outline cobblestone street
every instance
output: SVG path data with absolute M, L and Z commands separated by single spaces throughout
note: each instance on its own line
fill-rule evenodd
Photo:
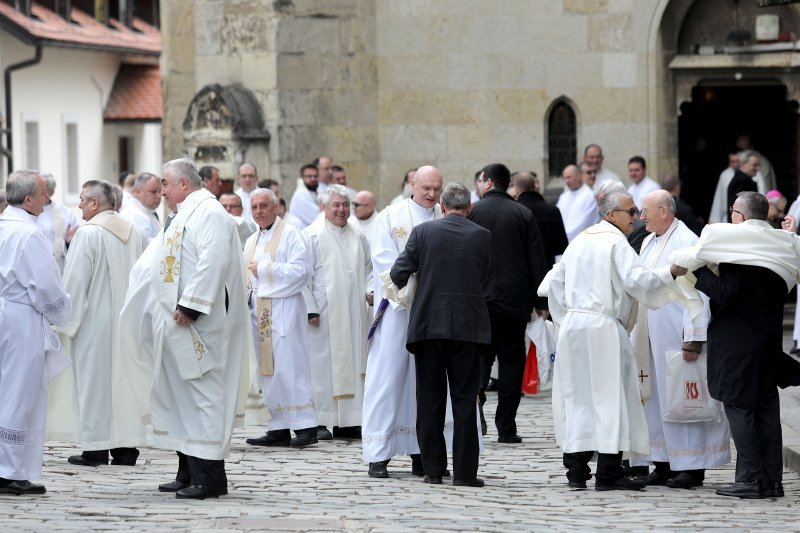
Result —
M 559 451 L 554 445 L 549 393 L 523 398 L 518 419 L 520 430 L 525 439 L 521 445 L 499 445 L 491 427 L 478 474 L 486 480 L 485 489 L 454 487 L 450 484 L 430 485 L 411 475 L 409 457 L 394 459 L 389 466 L 391 478 L 380 480 L 367 477 L 359 441 L 327 441 L 303 450 L 257 448 L 244 445 L 244 438 L 264 433 L 253 426 L 236 432 L 227 468 L 230 494 L 224 498 L 201 501 L 176 500 L 173 495 L 156 491 L 157 484 L 174 479 L 177 462 L 174 453 L 144 448 L 137 467 L 108 466 L 94 469 L 69 465 L 65 460 L 78 449 L 70 445 L 50 442 L 45 453 L 44 482 L 49 492 L 41 497 L 0 496 L 3 530 L 63 530 L 210 531 L 214 530 L 339 531 L 468 530 L 499 531 L 624 529 L 628 530 L 723 529 L 786 531 L 798 529 L 799 474 L 786 470 L 784 475 L 785 499 L 741 500 L 714 495 L 714 488 L 733 481 L 733 465 L 707 472 L 705 487 L 691 490 L 676 490 L 658 486 L 638 493 L 617 491 L 595 492 L 590 481 L 588 491 L 572 491 L 567 488 Z M 490 395 L 487 413 L 493 413 L 495 396 Z

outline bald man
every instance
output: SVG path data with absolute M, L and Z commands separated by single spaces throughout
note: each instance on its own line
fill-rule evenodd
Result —
M 377 226 L 378 214 L 376 211 L 376 199 L 374 194 L 367 190 L 363 190 L 356 193 L 351 202 L 351 214 L 347 222 L 352 224 L 365 235 L 372 245 L 373 235 Z

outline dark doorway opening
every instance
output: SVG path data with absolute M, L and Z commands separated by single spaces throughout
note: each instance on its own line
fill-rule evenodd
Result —
M 764 155 L 773 165 L 778 189 L 786 196 L 790 203 L 798 194 L 797 178 L 798 174 L 798 105 L 796 101 L 787 101 L 787 87 L 773 82 L 772 84 L 741 86 L 697 86 L 693 88 L 691 102 L 682 103 L 679 121 L 679 161 L 682 185 L 682 196 L 694 209 L 697 214 L 707 220 L 719 175 L 727 166 L 729 152 L 736 149 L 736 139 L 743 134 L 749 135 L 755 149 Z

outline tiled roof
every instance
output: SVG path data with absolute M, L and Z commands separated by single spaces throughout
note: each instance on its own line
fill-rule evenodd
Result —
M 71 11 L 71 23 L 56 13 L 37 3 L 32 3 L 31 12 L 32 16 L 28 17 L 5 2 L 0 2 L 0 25 L 15 36 L 30 44 L 110 50 L 122 52 L 155 55 L 160 54 L 162 44 L 160 31 L 139 18 L 133 19 L 133 29 L 127 27 L 112 18 L 107 26 L 101 23 L 88 14 L 73 7 Z
M 104 112 L 104 121 L 161 121 L 163 112 L 163 105 L 159 69 L 158 65 L 144 65 L 122 64 L 115 80 L 113 88 Z

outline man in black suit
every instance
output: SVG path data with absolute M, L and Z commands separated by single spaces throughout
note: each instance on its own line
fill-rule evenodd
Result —
M 406 246 L 391 269 L 391 280 L 399 287 L 405 287 L 411 275 L 418 272 L 418 284 L 410 315 L 406 346 L 408 351 L 415 354 L 417 392 L 417 436 L 427 483 L 440 484 L 447 465 L 447 452 L 443 432 L 449 381 L 454 421 L 453 450 L 453 484 L 480 487 L 485 484 L 477 476 L 479 448 L 476 420 L 476 401 L 480 378 L 480 345 L 490 345 L 489 316 L 483 290 L 489 271 L 492 236 L 490 232 L 465 218 L 470 206 L 470 192 L 463 185 L 452 183 L 445 187 L 440 200 L 444 218 L 419 225 L 413 229 Z
M 538 226 L 530 210 L 514 201 L 506 192 L 510 179 L 510 171 L 500 163 L 485 166 L 477 183 L 481 201 L 474 205 L 469 219 L 492 232 L 491 267 L 485 294 L 489 311 L 493 345 L 484 360 L 481 394 L 481 405 L 485 402 L 485 389 L 488 382 L 494 355 L 498 358 L 498 404 L 495 417 L 499 443 L 519 443 L 523 440 L 517 433 L 515 417 L 520 402 L 523 373 L 526 357 L 524 339 L 525 329 L 534 307 L 546 316 L 546 298 L 537 299 L 536 291 L 547 270 L 542 240 Z
M 717 489 L 716 494 L 746 498 L 780 497 L 784 495 L 782 484 L 782 449 L 779 398 L 776 386 L 776 365 L 782 350 L 782 331 L 783 309 L 787 292 L 787 283 L 780 275 L 766 267 L 721 262 L 718 276 L 704 266 L 694 272 L 697 278 L 696 288 L 710 297 L 711 317 L 708 328 L 708 378 L 710 395 L 723 403 L 737 452 L 735 484 Z M 741 192 L 733 205 L 731 216 L 734 224 L 746 223 L 767 232 L 776 231 L 765 222 L 769 204 L 763 195 L 753 192 Z M 730 239 L 732 248 L 746 246 L 737 239 Z M 780 252 L 781 244 L 776 243 L 776 254 Z M 759 247 L 760 252 L 766 251 L 766 247 Z
M 727 190 L 728 206 L 732 206 L 737 198 L 738 193 L 745 191 L 750 191 L 754 192 L 758 190 L 754 179 L 760 168 L 760 159 L 757 153 L 745 151 L 740 154 L 740 164 L 738 169 L 736 169 Z M 729 214 L 728 222 L 732 221 L 732 218 Z
M 555 205 L 548 204 L 538 191 L 536 174 L 532 172 L 520 172 L 515 175 L 515 186 L 520 193 L 517 202 L 531 210 L 541 233 L 547 267 L 552 267 L 555 263 L 555 257 L 562 255 L 568 244 L 568 240 L 560 211 Z

